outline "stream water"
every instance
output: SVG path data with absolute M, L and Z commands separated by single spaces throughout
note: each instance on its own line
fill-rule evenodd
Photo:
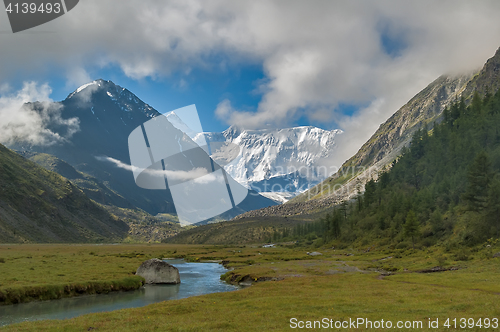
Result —
M 228 284 L 220 280 L 220 275 L 227 271 L 222 265 L 215 263 L 188 263 L 181 260 L 166 260 L 179 269 L 181 284 L 175 285 L 147 285 L 135 291 L 125 292 L 113 292 L 108 294 L 94 295 L 88 295 L 49 301 L 25 303 L 5 306 L 0 306 L 0 326 L 26 321 L 31 321 L 49 319 L 65 319 L 91 313 L 110 311 L 128 308 L 140 307 L 150 304 L 167 300 L 178 299 L 205 294 L 237 290 L 239 287 Z

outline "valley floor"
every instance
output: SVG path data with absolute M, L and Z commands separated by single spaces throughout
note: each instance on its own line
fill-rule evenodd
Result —
M 378 248 L 348 249 L 315 249 L 323 255 L 311 256 L 306 253 L 312 249 L 281 246 L 266 248 L 251 245 L 238 247 L 219 246 L 145 245 L 0 245 L 0 269 L 0 291 L 15 287 L 20 288 L 43 284 L 98 280 L 113 280 L 131 276 L 141 262 L 152 257 L 183 257 L 188 261 L 220 260 L 231 269 L 222 278 L 230 282 L 254 283 L 251 287 L 228 293 L 220 293 L 163 302 L 140 308 L 86 315 L 69 320 L 30 322 L 3 327 L 0 331 L 208 331 L 254 331 L 285 330 L 316 325 L 316 331 L 322 328 L 341 331 L 362 330 L 391 325 L 394 330 L 422 331 L 433 330 L 491 331 L 498 330 L 500 315 L 500 266 L 499 262 L 500 242 L 489 247 L 483 246 L 468 251 L 461 249 L 447 251 L 439 246 L 420 250 L 393 250 Z M 439 328 L 429 327 L 430 321 Z

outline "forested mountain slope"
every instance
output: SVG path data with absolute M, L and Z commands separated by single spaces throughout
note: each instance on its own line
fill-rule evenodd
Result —
M 441 121 L 444 109 L 462 97 L 468 105 L 475 92 L 482 96 L 489 92 L 495 93 L 500 88 L 500 47 L 494 56 L 488 60 L 480 71 L 473 75 L 472 73 L 454 77 L 445 75 L 440 77 L 419 93 L 385 122 L 380 127 L 374 134 L 360 149 L 357 153 L 343 164 L 340 171 L 309 192 L 299 197 L 294 201 L 300 201 L 323 198 L 327 196 L 340 200 L 348 198 L 355 194 L 358 186 L 362 186 L 396 158 L 401 152 L 402 148 L 408 145 L 412 138 L 414 132 L 426 126 L 430 129 L 436 121 Z M 339 184 L 346 184 L 336 193 L 332 188 Z M 373 168 L 364 174 L 361 171 Z
M 409 144 L 415 132 L 425 126 L 431 129 L 435 122 L 439 123 L 443 116 L 443 110 L 451 104 L 463 97 L 466 104 L 470 103 L 475 92 L 482 96 L 488 93 L 495 93 L 500 87 L 500 48 L 495 55 L 486 62 L 482 69 L 475 74 L 468 74 L 454 77 L 448 76 L 441 76 L 419 93 L 387 120 L 361 148 L 356 154 L 344 163 L 338 172 L 326 180 L 290 201 L 280 208 L 274 207 L 249 212 L 236 218 L 256 218 L 264 216 L 282 216 L 315 213 L 320 209 L 327 209 L 332 206 L 352 198 L 364 190 L 364 184 L 371 179 L 378 177 L 378 173 L 386 169 L 401 152 L 402 148 Z
M 414 133 L 410 147 L 402 149 L 402 154 L 386 172 L 381 173 L 377 181 L 371 180 L 367 182 L 365 191 L 349 202 L 325 209 L 320 218 L 320 212 L 302 216 L 246 218 L 216 225 L 210 225 L 194 229 L 167 240 L 173 243 L 232 243 L 282 241 L 303 241 L 310 244 L 322 245 L 330 243 L 335 246 L 368 245 L 372 246 L 389 245 L 402 248 L 412 246 L 428 246 L 440 243 L 457 246 L 474 245 L 488 240 L 492 241 L 500 236 L 500 91 L 493 95 L 487 93 L 483 99 L 476 93 L 468 107 L 463 99 L 454 103 L 444 111 L 443 122 L 437 125 L 430 131 L 425 127 Z
M 402 247 L 413 245 L 427 246 L 444 242 L 450 245 L 473 245 L 489 240 L 499 239 L 500 233 L 500 90 L 494 95 L 487 93 L 483 99 L 476 93 L 468 107 L 463 99 L 445 110 L 443 122 L 430 131 L 425 128 L 416 132 L 408 149 L 404 148 L 401 156 L 387 172 L 381 174 L 377 181 L 372 180 L 367 183 L 365 192 L 347 205 L 340 206 L 316 223 L 278 232 L 287 239 L 316 239 L 322 243 L 333 242 L 339 245 L 363 244 L 382 245 L 390 244 Z

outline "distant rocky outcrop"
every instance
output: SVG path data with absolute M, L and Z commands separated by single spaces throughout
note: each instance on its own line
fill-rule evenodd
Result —
M 177 268 L 159 259 L 155 258 L 147 261 L 143 262 L 136 272 L 136 275 L 142 276 L 147 284 L 178 284 L 181 282 L 179 272 Z

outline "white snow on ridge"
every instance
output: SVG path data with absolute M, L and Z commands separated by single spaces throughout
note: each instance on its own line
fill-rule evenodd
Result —
M 250 182 L 261 181 L 275 177 L 287 175 L 299 170 L 311 170 L 309 177 L 313 180 L 320 180 L 321 175 L 314 172 L 314 168 L 320 160 L 333 156 L 335 147 L 335 136 L 343 132 L 339 130 L 328 131 L 310 126 L 292 128 L 271 130 L 267 129 L 263 130 L 241 131 L 230 128 L 223 133 L 226 140 L 240 146 L 241 150 L 240 155 L 231 163 L 225 167 L 228 173 L 239 182 L 246 180 Z M 209 134 L 206 138 L 210 141 L 214 138 L 219 141 L 218 135 Z
M 75 93 L 79 93 L 80 92 L 89 86 L 94 85 L 99 83 L 97 81 L 93 81 L 93 82 L 88 83 L 81 86 L 75 90 Z
M 245 187 L 254 189 L 274 200 L 284 202 L 301 192 L 320 182 L 329 176 L 328 171 L 325 166 L 329 164 L 328 160 L 335 156 L 336 145 L 335 141 L 336 135 L 341 134 L 341 130 L 328 131 L 312 126 L 305 126 L 283 129 L 243 130 L 232 127 L 221 133 L 199 133 L 193 140 L 199 144 L 198 140 L 206 140 L 210 144 L 217 142 L 225 142 L 232 143 L 233 147 L 217 152 L 217 157 L 231 162 L 223 165 L 225 169 L 230 176 Z M 238 153 L 234 155 L 234 144 L 239 148 Z
M 217 151 L 217 158 L 231 161 L 223 167 L 231 177 L 244 186 L 259 191 L 267 197 L 280 202 L 285 202 L 297 194 L 320 182 L 329 176 L 321 167 L 327 159 L 334 156 L 336 147 L 335 141 L 336 135 L 341 134 L 341 130 L 328 131 L 312 126 L 306 126 L 282 129 L 242 130 L 232 127 L 221 133 L 213 132 L 195 133 L 186 126 L 172 111 L 167 116 L 173 126 L 189 135 L 194 142 L 201 146 L 206 142 L 210 144 L 222 142 L 232 143 L 232 147 Z M 238 147 L 238 152 L 234 155 L 234 145 Z
M 81 92 L 90 86 L 95 85 L 101 86 L 99 85 L 101 85 L 99 81 L 96 80 L 89 83 L 87 83 L 77 88 L 75 91 L 71 93 L 68 97 L 69 98 L 73 97 L 74 95 Z

